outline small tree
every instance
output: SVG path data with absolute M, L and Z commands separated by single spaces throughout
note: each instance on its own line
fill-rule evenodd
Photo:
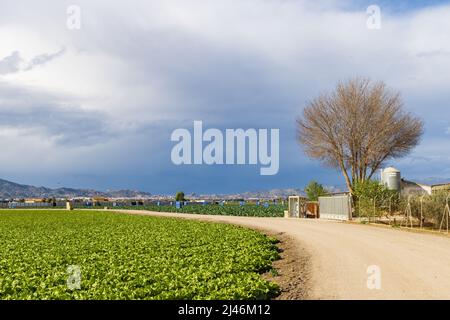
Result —
M 176 193 L 175 200 L 178 201 L 185 201 L 185 196 L 184 192 L 180 191 Z
M 323 187 L 323 185 L 313 180 L 306 186 L 305 191 L 309 200 L 312 201 L 318 201 L 319 196 L 325 196 L 329 194 L 327 190 Z
M 354 188 L 353 198 L 356 204 L 357 212 L 359 216 L 365 216 L 369 218 L 373 216 L 379 216 L 388 211 L 390 206 L 396 206 L 398 201 L 392 201 L 398 199 L 398 191 L 389 190 L 377 180 L 369 179 L 371 180 L 359 181 L 355 181 Z M 397 195 L 397 197 L 393 196 Z

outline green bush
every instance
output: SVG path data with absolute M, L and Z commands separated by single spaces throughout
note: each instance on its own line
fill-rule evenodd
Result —
M 444 210 L 446 204 L 446 200 L 449 194 L 446 192 L 439 192 L 431 195 L 421 196 L 407 197 L 403 197 L 401 201 L 401 207 L 405 209 L 409 201 L 411 208 L 411 213 L 413 218 L 420 222 L 421 217 L 424 225 L 423 226 L 431 227 L 437 229 L 439 228 L 442 218 Z
M 178 191 L 180 192 L 177 192 L 175 197 L 175 201 L 185 201 L 185 196 L 184 192 Z
M 369 219 L 377 217 L 378 218 L 390 211 L 393 212 L 399 208 L 398 195 L 398 191 L 389 190 L 377 180 L 367 180 L 363 181 L 357 181 L 354 186 L 353 198 L 356 210 L 356 216 L 365 217 Z
M 305 191 L 307 196 L 310 201 L 318 201 L 319 196 L 325 196 L 329 194 L 327 190 L 323 187 L 324 186 L 316 181 L 312 181 L 305 187 Z

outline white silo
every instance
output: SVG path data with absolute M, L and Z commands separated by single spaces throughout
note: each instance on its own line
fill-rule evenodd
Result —
M 393 190 L 400 191 L 401 187 L 401 175 L 400 171 L 393 167 L 388 167 L 382 171 L 382 182 L 389 190 Z

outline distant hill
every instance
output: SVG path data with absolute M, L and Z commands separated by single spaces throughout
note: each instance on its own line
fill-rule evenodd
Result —
M 305 192 L 303 190 L 294 188 L 289 188 L 287 189 L 273 189 L 265 191 L 246 192 L 242 194 L 241 193 L 243 199 L 250 198 L 282 198 L 294 195 L 298 195 L 305 196 Z
M 54 189 L 45 187 L 39 187 L 11 182 L 6 180 L 0 179 L 0 199 L 44 198 L 54 198 L 94 197 L 97 196 L 111 198 L 149 198 L 153 196 L 150 193 L 141 191 L 127 190 L 114 190 L 100 191 L 92 189 L 58 188 Z M 288 188 L 284 189 L 277 189 L 254 191 L 250 191 L 232 194 L 187 194 L 187 199 L 254 199 L 258 198 L 263 199 L 270 199 L 285 198 L 292 195 L 299 195 L 306 196 L 305 192 L 301 189 L 297 188 Z M 331 192 L 339 192 L 345 190 L 340 187 L 330 186 L 325 187 Z M 173 196 L 172 195 L 162 195 L 157 197 L 169 198 Z
M 241 193 L 231 194 L 188 194 L 186 198 L 197 199 L 249 199 L 269 199 L 284 198 L 293 195 L 305 195 L 304 191 L 300 189 L 291 188 L 287 189 L 278 189 L 255 191 L 249 191 Z
M 75 197 L 88 197 L 101 196 L 105 197 L 118 198 L 122 197 L 127 198 L 142 198 L 149 197 L 152 195 L 146 192 L 129 190 L 109 190 L 104 192 L 91 189 L 87 189 L 61 188 L 53 189 L 45 187 L 37 187 L 29 185 L 25 185 L 12 182 L 6 180 L 0 179 L 0 199 L 38 198 L 62 198 L 66 197 L 70 198 Z
M 188 194 L 187 197 L 189 199 L 202 199 L 206 200 L 211 199 L 269 199 L 286 198 L 293 195 L 306 196 L 306 194 L 303 189 L 295 188 L 290 188 L 282 189 L 278 188 L 278 189 L 265 190 L 255 191 L 248 191 L 240 193 L 232 194 Z M 333 186 L 324 186 L 329 192 L 334 193 L 341 192 L 345 190 L 345 188 Z

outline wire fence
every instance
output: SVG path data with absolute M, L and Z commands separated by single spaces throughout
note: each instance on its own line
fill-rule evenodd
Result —
M 372 198 L 364 197 L 359 197 L 354 203 L 355 210 L 354 215 L 359 218 L 362 222 L 371 222 L 388 224 L 393 226 L 413 228 L 424 228 L 442 231 L 448 233 L 449 229 L 450 211 L 450 192 L 440 192 L 430 195 L 415 195 L 403 196 L 399 194 L 383 197 L 376 197 Z

